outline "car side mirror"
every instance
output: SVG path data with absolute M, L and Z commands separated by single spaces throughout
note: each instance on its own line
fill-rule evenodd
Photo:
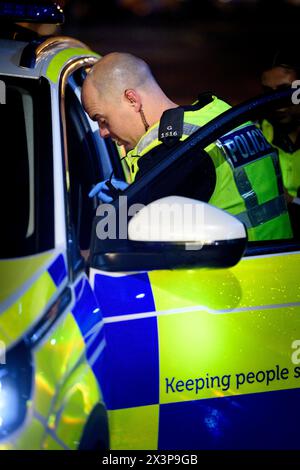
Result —
M 235 265 L 241 258 L 246 248 L 247 238 L 245 227 L 239 220 L 226 212 L 201 201 L 178 196 L 169 196 L 155 201 L 141 208 L 130 220 L 128 224 L 128 239 L 102 240 L 94 241 L 91 260 L 91 267 L 98 269 L 110 271 L 139 271 L 165 269 L 207 267 L 223 268 Z

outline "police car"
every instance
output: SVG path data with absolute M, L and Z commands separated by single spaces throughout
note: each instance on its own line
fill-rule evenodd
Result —
M 194 149 L 199 151 L 267 106 L 281 104 L 285 93 L 257 99 L 228 111 L 195 133 L 141 180 L 134 183 L 110 206 L 99 205 L 87 196 L 91 187 L 100 180 L 113 176 L 128 179 L 120 154 L 112 141 L 101 139 L 96 123 L 91 121 L 82 108 L 80 94 L 85 74 L 100 56 L 76 39 L 64 37 L 30 37 L 29 32 L 19 29 L 0 40 L 0 76 L 2 171 L 9 186 L 2 195 L 4 224 L 0 270 L 1 282 L 0 449 L 248 449 L 299 448 L 296 424 L 299 419 L 300 355 L 300 319 L 299 242 L 283 240 L 247 243 L 245 227 L 234 217 L 207 204 L 168 193 L 167 175 L 185 179 L 184 167 L 195 172 L 195 158 L 188 158 Z M 45 23 L 62 14 L 58 7 L 15 5 L 6 2 L 0 13 L 15 20 L 39 17 Z

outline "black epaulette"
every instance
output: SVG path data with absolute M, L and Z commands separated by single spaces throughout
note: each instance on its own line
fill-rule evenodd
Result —
M 169 109 L 164 112 L 160 120 L 159 128 L 158 133 L 158 139 L 165 145 L 169 148 L 175 145 L 181 138 L 183 134 L 184 118 L 184 112 L 189 111 L 196 111 L 202 108 L 208 104 L 212 101 L 213 97 L 212 93 L 208 92 L 199 95 L 196 103 L 191 105 L 184 106 L 180 106 L 175 108 Z

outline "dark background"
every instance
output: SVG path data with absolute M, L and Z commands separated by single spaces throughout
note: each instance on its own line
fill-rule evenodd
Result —
M 161 86 L 171 98 L 181 104 L 192 102 L 201 91 L 212 91 L 234 104 L 260 93 L 260 76 L 263 69 L 271 64 L 274 53 L 278 47 L 284 45 L 300 51 L 299 31 L 300 17 L 300 0 L 265 1 L 261 0 L 86 0 L 62 0 L 58 2 L 64 6 L 66 21 L 60 32 L 80 39 L 102 55 L 114 51 L 130 52 L 143 58 L 148 62 Z

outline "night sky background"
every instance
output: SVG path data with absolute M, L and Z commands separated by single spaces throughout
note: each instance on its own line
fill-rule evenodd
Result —
M 244 0 L 73 0 L 59 1 L 64 6 L 66 21 L 59 32 L 80 39 L 101 54 L 117 51 L 128 52 L 138 55 L 148 62 L 161 86 L 169 96 L 180 104 L 192 102 L 200 92 L 211 91 L 233 104 L 237 103 L 260 93 L 260 76 L 263 69 L 271 64 L 274 53 L 282 45 L 290 47 L 298 54 L 300 50 L 299 32 L 300 16 L 300 0 L 280 1 Z

